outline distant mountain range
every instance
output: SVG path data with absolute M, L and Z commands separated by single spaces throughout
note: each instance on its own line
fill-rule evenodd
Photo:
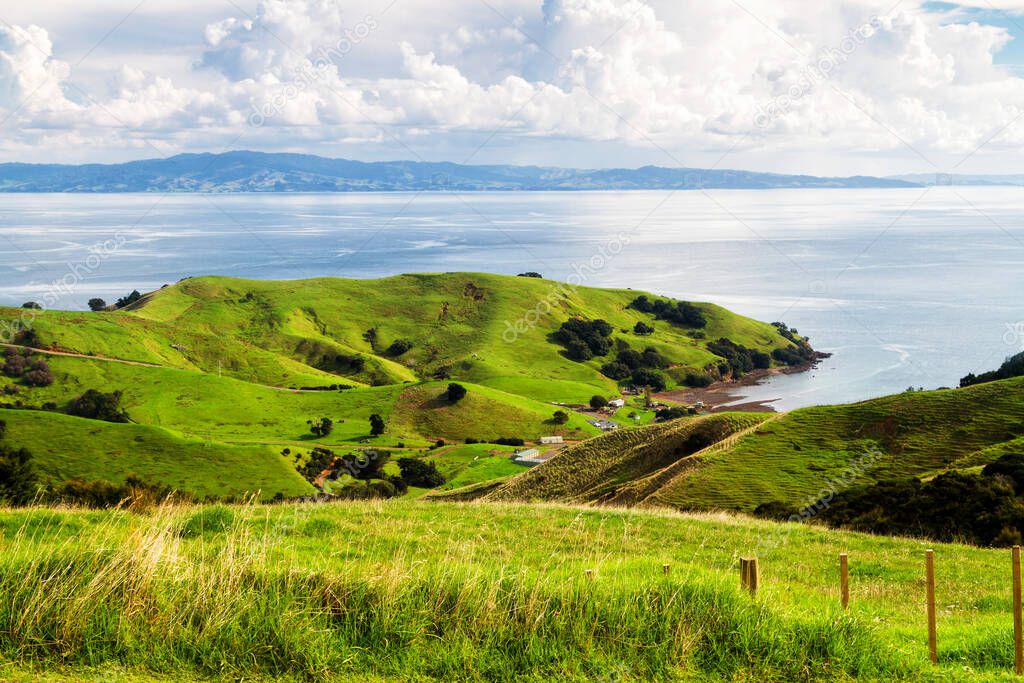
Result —
M 272 154 L 244 151 L 219 154 L 184 154 L 164 159 L 145 160 L 118 164 L 93 164 L 79 165 L 0 163 L 0 192 L 42 193 L 47 192 L 113 193 L 122 192 L 207 192 L 212 193 L 259 192 L 454 191 L 539 191 L 816 188 L 895 188 L 918 187 L 923 183 L 905 179 L 859 176 L 835 178 L 740 171 L 646 166 L 641 168 L 595 170 L 509 165 L 469 165 L 399 161 L 370 163 L 297 154 Z
M 929 174 L 912 174 L 892 176 L 889 179 L 906 181 L 921 186 L 1024 186 L 1024 175 L 1017 174 L 1011 175 L 982 175 L 931 173 Z

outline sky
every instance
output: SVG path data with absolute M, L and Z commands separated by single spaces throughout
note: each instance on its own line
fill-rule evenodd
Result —
M 920 173 L 1024 173 L 1019 151 L 1024 139 L 1024 0 L 972 0 L 963 3 L 899 0 L 386 0 L 367 2 L 344 0 L 0 0 L 0 161 L 101 163 L 240 149 L 309 153 L 371 161 L 395 159 L 585 167 L 687 166 L 830 175 Z

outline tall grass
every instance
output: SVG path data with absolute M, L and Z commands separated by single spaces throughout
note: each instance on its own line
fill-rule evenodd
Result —
M 564 539 L 572 551 L 535 573 L 495 560 L 474 541 L 375 534 L 364 539 L 339 537 L 337 523 L 326 517 L 307 517 L 252 507 L 189 508 L 166 505 L 148 514 L 114 513 L 93 516 L 82 529 L 78 513 L 24 512 L 0 548 L 0 659 L 28 667 L 97 667 L 114 664 L 135 670 L 174 675 L 316 679 L 327 677 L 414 680 L 795 680 L 914 677 L 915 670 L 887 652 L 871 629 L 853 617 L 792 613 L 740 593 L 734 583 L 717 574 L 617 571 L 584 536 Z M 296 537 L 340 539 L 318 556 L 287 551 Z M 591 580 L 578 570 L 579 560 L 600 567 Z M 360 503 L 359 515 L 378 516 L 382 507 Z M 340 554 L 350 560 L 340 566 L 330 558 Z

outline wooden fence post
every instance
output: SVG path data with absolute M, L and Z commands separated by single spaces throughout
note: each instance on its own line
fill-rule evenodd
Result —
M 670 571 L 670 565 L 668 564 L 663 564 L 663 574 L 668 575 Z
M 584 571 L 587 578 L 587 579 L 592 581 L 594 579 L 594 575 L 593 570 L 589 569 L 588 569 Z
M 927 608 L 929 651 L 930 659 L 933 664 L 937 664 L 937 645 L 936 622 L 935 599 L 934 556 L 933 550 L 929 549 L 925 552 L 926 566 L 926 592 Z
M 849 590 L 848 567 L 848 553 L 842 553 L 839 555 L 840 565 L 840 577 L 841 599 L 841 604 L 844 609 L 848 608 L 849 602 Z
M 741 588 L 748 590 L 752 595 L 756 595 L 759 583 L 759 576 L 758 561 L 756 557 L 751 558 L 740 558 Z
M 1022 595 L 1021 572 L 1021 548 L 1018 544 L 1012 547 L 1013 611 L 1015 658 L 1015 674 L 1020 675 L 1024 674 L 1024 627 L 1022 627 Z

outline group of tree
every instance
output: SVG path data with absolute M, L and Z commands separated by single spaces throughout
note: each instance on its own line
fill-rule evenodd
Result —
M 92 312 L 96 312 L 101 311 L 107 308 L 107 302 L 101 298 L 91 298 L 88 302 L 88 306 Z
M 435 488 L 445 483 L 445 478 L 438 470 L 435 463 L 415 458 L 404 457 L 397 461 L 401 473 L 400 477 L 407 485 L 422 488 Z
M 24 309 L 35 310 L 42 310 L 42 306 L 38 303 L 34 301 L 28 301 L 24 303 L 20 306 Z
M 123 297 L 118 298 L 116 302 L 116 308 L 123 308 L 132 304 L 138 301 L 142 298 L 142 294 L 137 290 L 133 290 L 131 293 Z
M 755 369 L 768 369 L 771 365 L 771 356 L 764 352 L 749 348 L 723 337 L 715 341 L 708 342 L 707 349 L 716 355 L 725 359 L 724 363 L 720 364 L 719 371 L 721 375 L 730 375 L 734 378 L 739 378 Z
M 611 342 L 610 337 L 614 328 L 604 320 L 589 320 L 581 318 L 572 318 L 562 324 L 558 330 L 553 334 L 553 339 L 565 348 L 566 357 L 581 362 L 597 357 L 606 356 L 611 350 Z
M 812 348 L 807 338 L 800 335 L 797 329 L 789 327 L 784 322 L 773 322 L 772 324 L 784 338 L 791 342 L 792 346 L 776 349 L 772 353 L 772 357 L 776 360 L 790 366 L 800 365 L 812 361 L 819 355 Z
M 965 387 L 1000 380 L 1024 376 L 1024 351 L 1006 359 L 997 370 L 981 373 L 979 376 L 972 373 L 964 377 L 960 381 L 960 387 Z
M 123 395 L 119 389 L 108 393 L 90 389 L 70 402 L 67 409 L 68 414 L 79 417 L 115 423 L 129 423 L 130 419 L 127 413 L 121 406 Z
M 570 419 L 570 415 L 566 411 L 560 410 L 555 410 L 550 421 L 553 425 L 564 425 L 568 423 Z
M 666 386 L 666 381 L 659 371 L 669 366 L 669 361 L 652 347 L 647 347 L 642 353 L 628 347 L 620 350 L 616 356 L 616 360 L 605 364 L 601 368 L 601 372 L 606 376 L 617 381 L 629 380 L 635 386 L 650 387 L 655 391 L 663 391 Z
M 328 436 L 332 432 L 334 423 L 329 417 L 322 417 L 320 418 L 312 419 L 307 421 L 311 433 L 320 438 Z
M 329 449 L 317 447 L 310 452 L 305 462 L 298 467 L 299 472 L 312 483 L 325 471 L 329 470 L 328 480 L 335 481 L 346 475 L 356 481 L 335 489 L 335 496 L 348 499 L 388 498 L 405 494 L 409 487 L 434 488 L 445 483 L 445 478 L 437 469 L 435 463 L 416 458 L 402 457 L 397 462 L 400 474 L 387 474 L 384 470 L 386 464 L 390 462 L 391 454 L 388 450 L 373 449 L 357 452 L 351 452 L 338 456 Z M 283 451 L 281 455 L 291 455 L 290 451 Z
M 647 336 L 652 334 L 655 332 L 655 328 L 641 321 L 635 324 L 633 330 L 636 335 L 641 336 Z
M 544 278 L 540 273 L 532 271 L 527 271 L 529 272 L 519 273 L 517 277 L 540 278 Z
M 32 358 L 31 352 L 26 349 L 6 348 L 4 354 L 4 364 L 1 371 L 8 377 L 14 379 L 19 379 L 26 385 L 33 387 L 44 387 L 53 384 L 54 378 L 49 366 L 46 361 L 38 358 Z
M 938 541 L 963 541 L 984 546 L 1007 546 L 1021 543 L 1024 528 L 1024 450 L 1006 454 L 983 468 L 980 473 L 948 472 L 923 482 L 916 478 L 891 479 L 839 492 L 827 505 L 823 504 L 820 518 L 829 525 L 880 534 L 924 537 Z M 761 505 L 755 512 L 765 516 L 788 519 L 800 512 L 778 502 Z
M 386 426 L 385 420 L 378 414 L 375 413 L 370 415 L 369 419 L 370 427 L 370 434 L 373 436 L 380 436 L 385 432 Z
M 691 302 L 656 299 L 652 300 L 644 295 L 639 295 L 627 307 L 644 313 L 653 314 L 656 319 L 666 321 L 679 326 L 694 328 L 704 328 L 707 324 L 707 320 L 702 310 Z

